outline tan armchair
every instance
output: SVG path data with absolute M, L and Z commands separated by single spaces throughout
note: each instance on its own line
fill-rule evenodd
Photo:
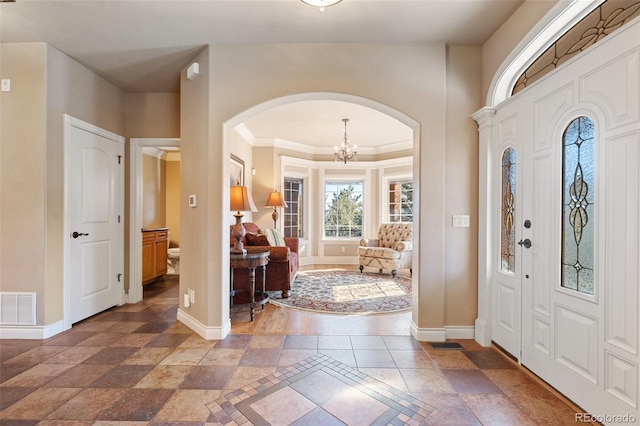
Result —
M 408 268 L 412 274 L 412 223 L 382 223 L 379 229 L 377 239 L 361 239 L 358 250 L 359 260 L 359 269 L 362 274 L 364 267 L 372 267 L 378 269 L 381 274 L 383 269 L 390 270 L 394 278 L 398 269 L 404 269 Z

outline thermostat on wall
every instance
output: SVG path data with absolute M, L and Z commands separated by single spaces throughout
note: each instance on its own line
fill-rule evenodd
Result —
M 197 196 L 194 194 L 190 195 L 189 195 L 188 199 L 189 207 L 196 207 L 197 205 Z

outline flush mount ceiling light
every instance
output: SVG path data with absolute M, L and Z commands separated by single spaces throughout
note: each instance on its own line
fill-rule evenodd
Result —
M 325 7 L 328 7 L 336 4 L 342 1 L 343 0 L 301 0 L 302 2 L 311 6 L 318 7 L 320 11 L 324 11 Z

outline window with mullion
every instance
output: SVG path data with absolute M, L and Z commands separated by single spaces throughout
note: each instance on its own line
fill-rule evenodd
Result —
M 413 222 L 413 189 L 412 180 L 408 179 L 404 179 L 402 180 L 397 180 L 389 181 L 388 188 L 388 218 L 389 222 Z
M 362 237 L 363 218 L 363 195 L 364 185 L 362 181 L 326 181 L 324 187 L 325 208 L 324 209 L 324 237 L 333 238 L 358 238 Z
M 285 177 L 284 182 L 284 188 L 283 195 L 288 206 L 284 210 L 284 214 L 283 233 L 285 237 L 293 237 L 304 238 L 304 230 L 303 226 L 304 222 L 303 207 L 303 187 L 304 181 L 300 178 L 295 178 Z

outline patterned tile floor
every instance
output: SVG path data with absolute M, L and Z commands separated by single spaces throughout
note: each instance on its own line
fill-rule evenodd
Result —
M 72 329 L 44 341 L 18 340 L 0 340 L 0 425 L 102 425 L 121 424 L 188 425 L 213 424 L 300 425 L 481 425 L 574 425 L 575 410 L 494 349 L 480 347 L 474 341 L 461 340 L 462 350 L 437 350 L 408 336 L 232 335 L 221 341 L 206 341 L 176 320 L 178 290 L 175 281 L 145 286 L 145 299 L 142 303 L 112 309 L 75 325 Z

